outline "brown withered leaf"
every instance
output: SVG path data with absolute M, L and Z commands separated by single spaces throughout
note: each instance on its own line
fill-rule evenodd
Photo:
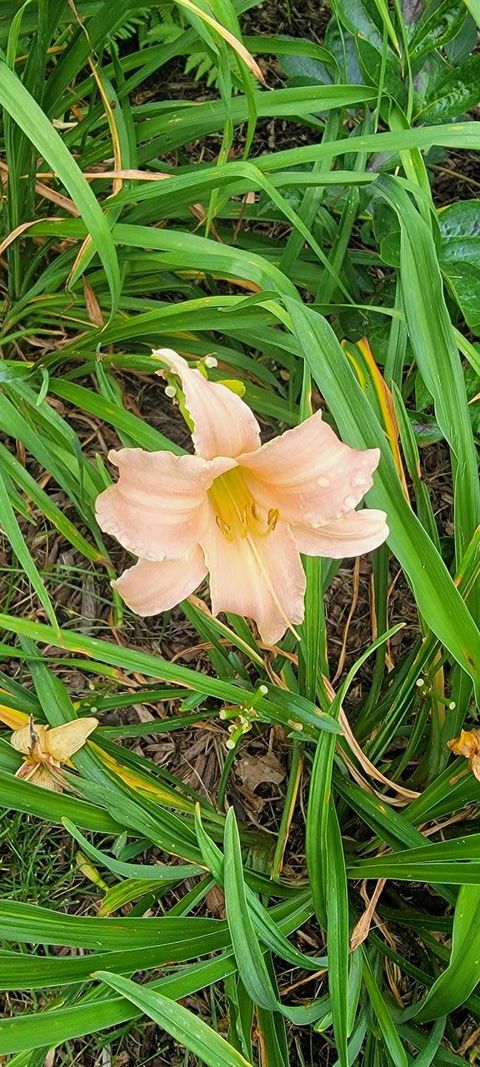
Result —
M 214 886 L 207 894 L 205 900 L 206 906 L 208 911 L 214 918 L 225 919 L 225 900 L 223 892 L 218 886 Z
M 283 766 L 277 758 L 271 754 L 267 754 L 260 757 L 246 756 L 238 761 L 236 765 L 236 772 L 246 787 L 253 792 L 257 789 L 260 784 L 270 783 L 278 786 L 285 779 L 285 770 Z
M 83 278 L 83 288 L 87 312 L 90 322 L 100 328 L 104 327 L 104 318 L 96 295 L 90 284 L 84 276 Z

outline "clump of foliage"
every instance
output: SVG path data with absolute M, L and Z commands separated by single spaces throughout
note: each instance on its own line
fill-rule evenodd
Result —
M 434 184 L 453 152 L 457 171 L 480 146 L 480 126 L 468 111 L 478 103 L 477 0 L 333 0 L 323 45 L 289 35 L 244 36 L 256 0 L 179 0 L 165 5 L 54 0 L 3 1 L 0 31 L 3 316 L 0 373 L 0 526 L 11 549 L 1 570 L 1 806 L 56 828 L 44 843 L 53 892 L 37 891 L 30 867 L 27 893 L 9 884 L 0 903 L 1 981 L 8 1009 L 0 1024 L 0 1050 L 14 1067 L 42 1065 L 51 1046 L 67 1064 L 72 1040 L 87 1038 L 92 1052 L 109 1040 L 114 1054 L 141 1017 L 152 1020 L 170 1062 L 215 1065 L 361 1064 L 365 1067 L 462 1064 L 479 1022 L 480 880 L 477 778 L 473 699 L 480 680 L 478 595 L 480 498 L 477 461 L 480 307 L 480 206 L 475 199 L 437 204 Z M 346 625 L 338 681 L 323 600 L 341 587 L 338 562 L 307 559 L 306 623 L 271 649 L 238 617 L 215 619 L 192 597 L 175 617 L 140 628 L 108 584 L 128 561 L 95 522 L 95 499 L 110 483 L 108 446 L 180 450 L 179 424 L 163 395 L 151 350 L 165 345 L 196 361 L 215 355 L 212 379 L 242 379 L 246 399 L 270 436 L 295 425 L 318 406 L 349 446 L 382 450 L 368 505 L 387 512 L 391 538 L 371 558 L 370 617 L 361 647 L 351 648 Z M 8 738 L 28 721 L 53 728 L 85 715 L 100 725 L 62 770 L 63 794 L 15 776 L 23 759 Z M 233 804 L 236 761 L 268 740 L 281 746 L 288 772 L 266 824 L 247 822 Z M 152 743 L 201 727 L 218 742 L 219 771 L 213 792 L 187 783 L 148 754 Z M 60 899 L 55 863 L 65 864 L 65 848 L 80 862 L 75 890 Z M 264 130 L 273 123 L 286 132 L 289 147 L 264 151 Z M 403 589 L 406 619 L 390 613 L 394 585 Z M 181 659 L 191 645 L 202 651 L 186 667 Z M 9 995 L 26 997 L 22 1012 Z

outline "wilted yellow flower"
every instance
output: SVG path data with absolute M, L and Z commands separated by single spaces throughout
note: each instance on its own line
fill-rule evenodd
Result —
M 10 739 L 11 745 L 26 758 L 16 774 L 17 777 L 27 780 L 38 786 L 59 792 L 63 791 L 65 782 L 60 767 L 69 761 L 71 756 L 79 750 L 98 725 L 97 718 L 90 717 L 72 721 L 51 729 L 47 726 L 35 723 L 30 717 L 27 724 L 14 732 Z
M 480 730 L 476 730 L 468 731 L 462 730 L 459 737 L 448 741 L 448 746 L 454 754 L 468 758 L 470 768 L 475 777 L 480 781 Z

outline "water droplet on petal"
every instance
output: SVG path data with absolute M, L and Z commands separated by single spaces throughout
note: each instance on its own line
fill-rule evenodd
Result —
M 368 481 L 364 473 L 360 472 L 352 478 L 353 485 L 360 487 L 365 487 L 368 485 Z
M 347 495 L 344 499 L 344 504 L 346 508 L 350 510 L 354 508 L 356 504 L 356 498 L 350 495 Z
M 317 483 L 320 487 L 324 488 L 328 488 L 330 485 L 330 480 L 327 476 L 322 475 L 317 478 Z

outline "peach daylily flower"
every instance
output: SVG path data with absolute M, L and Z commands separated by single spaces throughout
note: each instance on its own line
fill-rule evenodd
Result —
M 191 594 L 209 573 L 212 613 L 231 612 L 254 620 L 264 644 L 277 643 L 288 628 L 303 622 L 305 579 L 300 554 L 337 558 L 361 554 L 377 547 L 389 536 L 384 511 L 355 509 L 372 483 L 372 475 L 379 462 L 379 449 L 357 451 L 344 444 L 323 420 L 320 411 L 274 440 L 261 445 L 259 424 L 248 405 L 226 385 L 209 381 L 173 350 L 163 349 L 154 353 L 180 380 L 191 423 L 195 454 L 178 456 L 166 451 L 150 453 L 135 447 L 109 453 L 110 461 L 119 468 L 119 480 L 97 497 L 96 514 L 100 526 L 140 559 L 113 584 L 129 607 L 140 616 L 150 616 L 171 608 Z

